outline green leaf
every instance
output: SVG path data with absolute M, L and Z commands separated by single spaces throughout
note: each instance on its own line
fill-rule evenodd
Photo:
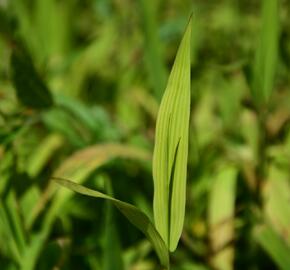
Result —
M 30 55 L 22 48 L 17 48 L 13 50 L 11 58 L 12 80 L 16 90 L 18 98 L 23 105 L 33 108 L 37 109 L 44 108 L 50 108 L 53 104 L 53 100 L 52 96 L 47 87 L 37 72 L 32 62 Z
M 265 182 L 263 190 L 264 204 L 264 209 L 265 217 L 271 226 L 280 236 L 284 236 L 286 242 L 290 245 L 290 206 L 289 202 L 290 194 L 290 188 L 288 168 L 284 170 L 275 166 L 271 164 L 269 167 L 269 174 L 268 178 Z
M 26 245 L 26 237 L 25 230 L 21 215 L 20 210 L 18 207 L 18 203 L 15 191 L 13 190 L 12 189 L 9 193 L 5 202 L 3 202 L 3 205 L 6 210 L 9 217 L 11 227 L 14 232 L 14 236 L 18 247 L 20 252 L 24 252 Z
M 30 242 L 29 244 L 24 251 L 23 255 L 21 258 L 20 265 L 20 269 L 23 270 L 34 270 L 38 259 L 40 254 L 41 249 L 43 249 L 45 240 L 47 239 L 49 232 L 47 229 L 40 232 L 30 234 Z
M 265 251 L 269 254 L 279 267 L 279 268 L 283 270 L 286 270 L 290 269 L 290 246 L 286 244 L 286 242 L 269 226 L 259 226 L 261 227 L 257 227 L 255 233 L 255 237 L 258 242 Z
M 162 265 L 168 268 L 169 264 L 169 259 L 168 250 L 164 242 L 152 223 L 148 217 L 139 209 L 132 205 L 116 199 L 100 192 L 93 190 L 77 184 L 71 181 L 59 178 L 53 178 L 57 183 L 61 185 L 70 189 L 71 190 L 81 194 L 97 198 L 99 198 L 111 201 L 118 210 L 135 226 L 141 231 L 145 234 L 148 239 L 152 244 L 159 258 Z
M 271 95 L 273 88 L 276 69 L 278 58 L 279 25 L 279 15 L 278 0 L 264 0 L 262 8 L 262 27 L 260 36 L 259 43 L 256 53 L 254 67 L 254 75 L 252 89 L 252 93 L 255 100 L 258 105 L 262 105 L 267 104 Z
M 0 233 L 2 241 L 5 242 L 5 245 L 1 245 L 0 248 L 1 253 L 13 259 L 15 262 L 20 263 L 21 261 L 21 251 L 17 242 L 17 240 L 15 236 L 14 237 L 14 232 L 11 223 L 11 218 L 10 218 L 6 208 L 4 207 L 2 198 L 1 197 L 0 204 Z
M 209 230 L 211 247 L 213 252 L 213 256 L 211 259 L 214 269 L 223 269 L 228 270 L 233 269 L 234 249 L 232 245 L 229 245 L 234 237 L 234 214 L 236 193 L 237 171 L 235 167 L 229 166 L 221 169 L 218 173 L 212 184 L 209 199 L 208 219 L 209 223 Z
M 58 150 L 62 145 L 64 141 L 64 140 L 60 135 L 56 134 L 51 134 L 47 136 L 43 139 L 43 140 L 31 154 L 28 160 L 27 171 L 28 173 L 32 178 L 38 175 L 45 166 L 56 150 Z
M 192 18 L 190 20 L 188 26 L 184 35 L 176 57 L 160 107 L 157 120 L 155 144 L 153 160 L 154 196 L 154 215 L 156 227 L 167 245 L 172 252 L 176 249 L 183 227 L 185 210 L 186 174 L 188 150 L 189 117 L 190 113 L 190 51 L 191 29 Z

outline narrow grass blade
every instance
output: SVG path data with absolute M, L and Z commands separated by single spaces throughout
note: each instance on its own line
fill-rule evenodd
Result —
M 6 255 L 6 256 L 11 258 L 16 262 L 20 264 L 21 260 L 21 251 L 14 235 L 13 228 L 12 228 L 10 219 L 8 214 L 6 210 L 3 205 L 3 201 L 1 198 L 0 203 L 0 233 L 2 241 L 5 242 L 5 246 L 1 245 L 0 248 L 1 253 Z
M 279 269 L 283 270 L 287 270 L 290 269 L 290 246 L 286 244 L 286 243 L 271 227 L 266 225 L 266 226 L 257 227 L 255 233 L 255 237 L 258 242 L 261 246 L 271 257 L 279 267 Z
M 16 196 L 15 190 L 11 190 L 8 195 L 7 198 L 6 204 L 3 204 L 6 206 L 6 210 L 9 215 L 11 222 L 11 226 L 14 232 L 15 238 L 16 241 L 20 251 L 22 252 L 25 250 L 27 242 L 26 239 L 26 235 L 24 226 L 21 215 L 20 210 L 18 206 L 18 202 Z
M 160 107 L 157 120 L 156 134 L 153 161 L 154 195 L 154 215 L 156 227 L 171 252 L 175 250 L 179 240 L 183 227 L 185 208 L 186 170 L 187 166 L 190 104 L 190 51 L 191 29 L 192 18 L 190 20 L 177 53 L 177 54 Z
M 152 244 L 159 258 L 162 265 L 168 267 L 169 263 L 169 259 L 168 250 L 165 244 L 160 235 L 157 231 L 154 226 L 146 215 L 139 209 L 132 205 L 116 199 L 100 192 L 93 190 L 77 184 L 71 181 L 59 178 L 53 178 L 57 183 L 69 189 L 78 193 L 92 197 L 99 198 L 111 201 L 118 210 L 135 226 L 141 231 L 145 234 L 148 239 Z
M 264 199 L 264 205 L 265 217 L 267 221 L 272 227 L 280 236 L 284 236 L 286 242 L 290 245 L 290 206 L 289 202 L 290 196 L 290 188 L 288 168 L 282 169 L 272 165 L 269 169 L 269 179 L 265 182 L 263 195 Z
M 115 210 L 112 205 L 108 200 L 105 207 L 105 216 L 106 214 L 105 223 L 105 232 L 104 230 L 105 238 L 104 244 L 103 251 L 104 249 L 103 262 L 103 270 L 124 270 L 124 264 L 122 258 L 122 250 L 118 233 L 117 227 L 115 221 Z M 111 183 L 110 179 L 107 179 L 106 184 L 106 191 L 110 196 L 114 196 Z
M 259 43 L 256 53 L 254 67 L 254 74 L 252 89 L 252 93 L 256 102 L 259 106 L 267 104 L 272 92 L 274 84 L 275 73 L 277 64 L 278 56 L 279 23 L 279 7 L 278 0 L 263 0 L 262 3 L 262 26 Z
M 38 233 L 32 234 L 30 236 L 30 241 L 29 245 L 25 250 L 21 259 L 20 265 L 19 269 L 24 270 L 32 270 L 36 269 L 37 260 L 38 260 L 40 253 L 44 246 L 44 244 L 48 236 L 49 232 L 50 231 L 46 230 Z
M 60 135 L 56 134 L 51 134 L 46 137 L 35 150 L 31 155 L 28 161 L 28 166 L 27 170 L 30 177 L 34 177 L 38 175 L 45 166 L 46 165 L 48 161 L 58 148 L 59 149 L 62 145 L 64 140 L 63 139 Z
M 230 244 L 234 236 L 234 213 L 236 189 L 236 181 L 237 171 L 235 167 L 228 166 L 219 171 L 217 176 L 214 180 L 211 190 L 209 198 L 208 221 L 209 221 L 210 239 L 211 247 L 213 254 L 211 261 L 212 264 L 215 269 L 220 269 L 229 270 L 233 269 L 234 249 Z
M 116 227 L 116 223 L 114 221 L 114 216 L 113 207 L 111 204 L 106 206 L 106 224 L 105 235 L 104 254 L 103 258 L 104 262 L 104 270 L 123 270 L 124 268 L 122 258 L 122 251 L 119 238 L 118 232 Z
M 35 206 L 35 203 L 40 200 L 41 192 L 37 184 L 33 184 L 35 185 L 31 185 L 25 192 L 20 199 L 20 204 L 21 212 L 24 213 L 25 213 L 25 219 L 23 220 L 25 228 L 29 231 L 31 230 L 30 224 L 32 216 L 32 210 Z

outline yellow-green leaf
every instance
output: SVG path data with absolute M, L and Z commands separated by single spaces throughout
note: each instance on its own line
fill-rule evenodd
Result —
M 70 189 L 71 190 L 81 194 L 93 197 L 98 198 L 104 199 L 112 202 L 115 207 L 135 226 L 146 235 L 147 239 L 151 242 L 159 258 L 162 265 L 168 268 L 169 262 L 168 250 L 164 242 L 152 223 L 148 217 L 140 210 L 133 205 L 127 203 L 116 199 L 100 192 L 87 188 L 81 185 L 75 183 L 71 181 L 59 178 L 53 178 L 59 184 Z
M 234 247 L 230 244 L 234 238 L 234 216 L 236 192 L 237 173 L 237 169 L 230 165 L 219 170 L 212 184 L 209 196 L 208 221 L 209 227 L 209 233 L 210 243 L 213 255 L 210 259 L 214 269 L 218 269 L 229 270 L 233 269 L 234 253 Z
M 177 54 L 159 110 L 157 121 L 153 163 L 154 193 L 154 215 L 156 227 L 171 252 L 175 250 L 179 240 L 182 231 L 184 219 L 185 206 L 186 174 L 188 150 L 189 117 L 190 113 L 190 51 L 191 29 L 191 18 L 178 50 Z
M 276 233 L 282 237 L 283 237 L 290 247 L 290 206 L 289 202 L 290 196 L 290 189 L 289 176 L 288 169 L 277 168 L 275 165 L 271 164 L 269 167 L 268 179 L 265 182 L 263 190 L 264 204 L 264 211 L 266 220 Z

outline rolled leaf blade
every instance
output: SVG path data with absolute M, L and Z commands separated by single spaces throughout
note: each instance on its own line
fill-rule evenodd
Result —
M 156 227 L 164 240 L 170 251 L 174 251 L 178 243 L 183 227 L 185 208 L 186 170 L 187 166 L 188 146 L 189 117 L 190 111 L 190 54 L 191 22 L 191 18 L 179 48 L 177 54 L 159 110 L 157 121 L 153 162 L 154 194 L 154 217 Z

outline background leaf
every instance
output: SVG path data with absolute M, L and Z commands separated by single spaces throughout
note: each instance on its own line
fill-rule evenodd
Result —
M 285 270 L 289 269 L 290 265 L 290 257 L 289 259 L 290 247 L 286 243 L 271 227 L 267 226 L 261 226 L 256 228 L 255 234 L 255 238 L 265 251 L 269 254 L 279 267 L 280 269 Z
M 213 254 L 211 260 L 214 268 L 227 270 L 234 269 L 234 248 L 231 243 L 234 238 L 234 217 L 236 193 L 237 171 L 235 167 L 231 166 L 227 166 L 224 168 L 220 169 L 214 177 L 209 197 L 209 202 L 208 217 L 210 234 L 210 238 L 212 253 Z
M 11 58 L 12 80 L 16 90 L 17 96 L 22 104 L 29 107 L 37 109 L 44 108 L 50 108 L 53 104 L 53 99 L 51 94 L 48 88 L 36 70 L 31 59 L 29 55 L 25 50 L 20 48 L 17 48 L 13 50 Z
M 266 0 L 262 2 L 262 25 L 259 40 L 259 44 L 256 53 L 255 57 L 252 92 L 254 98 L 258 105 L 264 105 L 268 103 L 270 97 L 273 90 L 277 64 L 278 60 L 278 51 L 279 29 L 279 0 Z

